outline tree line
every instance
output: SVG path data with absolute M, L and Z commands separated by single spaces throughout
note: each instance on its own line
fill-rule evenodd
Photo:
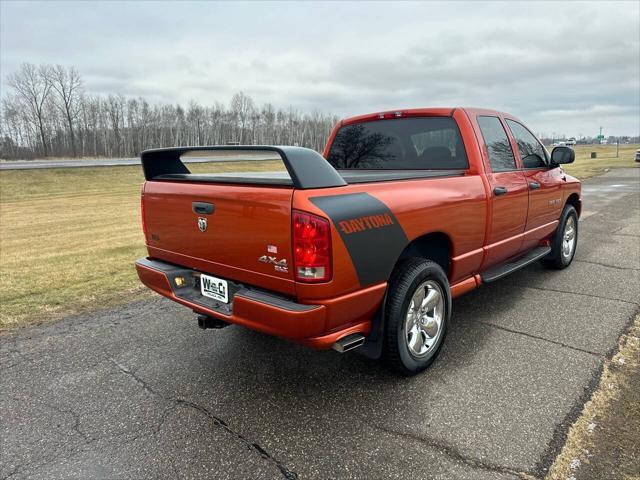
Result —
M 259 107 L 250 96 L 242 92 L 234 94 L 228 107 L 218 101 L 206 107 L 193 101 L 186 106 L 169 104 L 151 104 L 143 98 L 126 98 L 122 94 L 90 95 L 85 92 L 82 79 L 75 68 L 58 65 L 35 65 L 26 63 L 6 78 L 10 91 L 3 95 L 0 124 L 0 158 L 8 159 L 46 157 L 135 157 L 146 148 L 195 145 L 254 144 L 298 145 L 321 151 L 333 126 L 338 120 L 336 116 L 319 112 L 302 113 L 292 107 L 281 109 L 267 103 Z

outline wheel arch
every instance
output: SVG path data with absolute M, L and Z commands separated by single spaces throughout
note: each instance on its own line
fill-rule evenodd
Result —
M 444 271 L 446 276 L 449 278 L 451 263 L 451 256 L 453 251 L 451 238 L 445 232 L 435 231 L 419 236 L 410 241 L 399 256 L 394 266 L 394 270 L 402 262 L 406 259 L 414 257 L 420 257 L 428 259 L 438 264 Z M 356 350 L 356 351 L 369 358 L 378 359 L 382 352 L 382 345 L 385 320 L 384 312 L 386 308 L 388 288 L 379 308 L 372 318 L 372 326 L 370 334 L 365 342 L 364 346 Z
M 412 240 L 404 249 L 396 261 L 396 265 L 408 258 L 415 257 L 422 257 L 433 261 L 439 265 L 449 277 L 451 264 L 452 242 L 450 237 L 446 233 L 437 231 L 422 235 Z
M 581 213 L 581 202 L 580 198 L 578 194 L 574 192 L 569 195 L 565 203 L 565 207 L 567 205 L 572 205 L 576 210 L 578 217 L 580 217 Z

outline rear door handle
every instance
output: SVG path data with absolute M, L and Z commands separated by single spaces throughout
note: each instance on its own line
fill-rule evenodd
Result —
M 214 211 L 214 205 L 210 203 L 202 202 L 193 202 L 192 205 L 193 212 L 197 214 L 208 215 L 213 213 Z
M 531 182 L 530 181 L 529 186 L 531 190 L 535 190 L 539 188 L 540 188 L 540 184 L 536 182 Z
M 496 186 L 493 191 L 496 196 L 498 196 L 506 194 L 508 191 L 508 189 L 506 187 L 502 186 Z

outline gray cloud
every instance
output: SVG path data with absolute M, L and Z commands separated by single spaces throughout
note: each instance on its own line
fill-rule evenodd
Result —
M 315 109 L 349 115 L 379 110 L 425 106 L 481 106 L 509 111 L 529 123 L 535 131 L 594 134 L 601 124 L 609 134 L 638 134 L 640 130 L 640 12 L 637 2 L 535 3 L 359 3 L 148 3 L 70 2 L 23 3 L 1 2 L 1 69 L 4 77 L 23 61 L 74 64 L 83 76 L 88 93 L 142 95 L 156 102 L 228 102 L 234 91 L 243 90 L 258 101 L 310 111 Z

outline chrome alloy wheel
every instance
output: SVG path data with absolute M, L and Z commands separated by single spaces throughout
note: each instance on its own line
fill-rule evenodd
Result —
M 568 216 L 565 226 L 563 235 L 562 244 L 562 256 L 565 261 L 569 261 L 572 257 L 575 248 L 576 240 L 576 222 L 574 216 Z
M 423 357 L 437 341 L 441 334 L 445 312 L 445 301 L 443 292 L 439 284 L 431 279 L 420 285 L 414 293 L 407 311 L 404 328 L 405 339 L 410 353 L 415 357 Z

